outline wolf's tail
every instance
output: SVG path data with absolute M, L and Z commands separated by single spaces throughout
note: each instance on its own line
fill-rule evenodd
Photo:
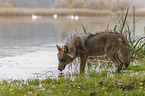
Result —
M 122 61 L 123 59 L 123 63 L 127 69 L 128 65 L 129 67 L 130 61 L 130 54 L 127 42 L 125 41 L 127 40 L 123 40 L 121 50 L 120 54 L 121 52 Z

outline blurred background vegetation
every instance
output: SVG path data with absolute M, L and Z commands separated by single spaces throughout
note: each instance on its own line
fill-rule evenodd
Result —
M 114 11 L 120 10 L 124 10 L 128 7 L 126 6 L 133 4 L 131 3 L 135 3 L 136 4 L 136 8 L 145 8 L 144 3 L 145 5 L 145 0 L 138 0 L 140 1 L 136 0 L 0 0 L 0 7 L 13 7 L 30 8 L 79 8 L 96 9 L 102 10 L 104 9 L 108 9 Z
M 131 3 L 130 0 L 126 1 L 128 0 L 55 0 L 53 7 L 60 8 L 64 7 L 67 8 L 67 7 L 70 8 L 82 8 L 93 9 L 97 9 L 101 10 L 106 9 L 104 10 L 108 9 L 114 11 L 121 10 L 125 10 L 130 3 Z

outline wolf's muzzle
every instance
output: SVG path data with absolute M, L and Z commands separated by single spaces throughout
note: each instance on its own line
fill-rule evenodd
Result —
M 64 69 L 58 68 L 58 70 L 62 71 Z
M 66 65 L 62 66 L 64 67 L 58 67 L 58 70 L 62 71 L 62 69 L 63 71 Z

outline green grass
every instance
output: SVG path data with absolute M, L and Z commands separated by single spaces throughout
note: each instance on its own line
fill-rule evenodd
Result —
M 132 66 L 129 66 L 129 70 L 138 71 L 138 72 L 141 71 L 145 71 L 145 55 L 144 58 L 138 59 L 138 62 L 136 62 L 132 63 Z
M 36 79 L 29 79 L 25 81 L 23 80 L 4 80 L 0 81 L 0 96 L 47 96 L 55 96 L 53 95 L 60 96 L 91 96 L 89 95 L 96 96 L 106 96 L 111 95 L 116 96 L 120 95 L 127 96 L 134 96 L 138 95 L 139 96 L 143 96 L 145 93 L 145 76 L 143 75 L 144 73 L 145 67 L 144 63 L 145 61 L 145 57 L 144 57 L 134 64 L 133 61 L 129 67 L 127 72 L 115 73 L 116 72 L 110 73 L 114 75 L 112 76 L 108 76 L 109 70 L 106 69 L 102 71 L 98 72 L 94 71 L 84 73 L 86 74 L 81 74 L 75 73 L 73 76 L 67 75 L 63 77 L 57 78 L 47 78 L 42 80 Z M 137 75 L 136 73 L 137 71 Z

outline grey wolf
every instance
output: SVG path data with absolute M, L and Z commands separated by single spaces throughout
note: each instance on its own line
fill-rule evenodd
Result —
M 84 34 L 79 34 L 75 35 L 69 40 L 66 43 L 63 47 L 56 45 L 58 50 L 58 54 L 57 54 L 59 62 L 58 66 L 58 70 L 62 71 L 63 69 L 64 71 L 65 66 L 73 61 L 75 58 L 80 57 L 80 71 L 81 73 L 85 71 L 84 70 L 86 65 L 87 58 L 90 56 L 98 56 L 107 55 L 107 57 L 115 63 L 117 73 L 118 71 L 119 73 L 122 68 L 122 67 L 124 63 L 125 67 L 128 67 L 130 62 L 128 44 L 126 39 L 124 35 L 120 33 L 111 31 L 105 31 L 103 32 L 99 32 L 94 34 L 90 33 Z M 122 60 L 119 58 L 120 56 L 122 59 Z

